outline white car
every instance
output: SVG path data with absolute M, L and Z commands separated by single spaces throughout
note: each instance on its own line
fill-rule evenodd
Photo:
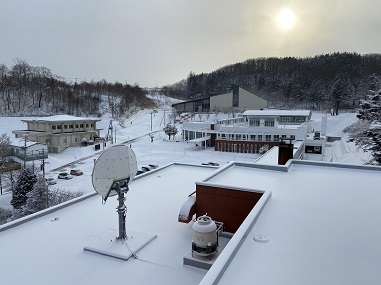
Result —
M 55 179 L 52 177 L 47 177 L 49 178 L 45 178 L 47 184 L 49 185 L 53 185 L 57 183 Z
M 58 179 L 64 179 L 68 180 L 73 178 L 73 176 L 68 173 L 59 173 L 58 175 Z

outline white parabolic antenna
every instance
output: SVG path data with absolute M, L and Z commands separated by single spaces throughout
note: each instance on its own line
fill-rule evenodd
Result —
M 118 195 L 119 204 L 117 208 L 119 219 L 119 234 L 118 239 L 126 239 L 126 228 L 125 224 L 127 208 L 124 203 L 125 199 L 124 194 L 128 192 L 128 185 L 137 173 L 137 163 L 135 154 L 130 147 L 123 145 L 116 145 L 111 147 L 102 153 L 97 160 L 94 166 L 92 174 L 92 183 L 95 190 L 98 194 L 102 196 L 104 202 L 106 202 L 107 198 L 116 195 Z
M 92 183 L 95 191 L 106 200 L 107 198 L 119 194 L 114 190 L 112 189 L 115 182 L 122 181 L 131 182 L 137 172 L 137 162 L 135 154 L 130 147 L 123 145 L 115 145 L 104 151 L 97 160 L 93 169 L 92 176 Z

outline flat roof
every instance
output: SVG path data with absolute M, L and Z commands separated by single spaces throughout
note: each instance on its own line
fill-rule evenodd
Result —
M 277 284 L 377 284 L 381 282 L 380 260 L 381 252 L 381 229 L 379 222 L 381 215 L 381 167 L 292 160 L 284 166 L 264 165 L 242 162 L 232 162 L 218 169 L 195 165 L 174 164 L 154 170 L 140 176 L 130 184 L 130 190 L 126 195 L 128 241 L 120 247 L 129 249 L 135 238 L 144 234 L 157 236 L 133 257 L 125 261 L 82 250 L 88 243 L 99 242 L 113 245 L 118 234 L 117 205 L 116 197 L 109 198 L 106 204 L 102 205 L 100 196 L 94 195 L 75 204 L 69 203 L 64 207 L 41 212 L 0 227 L 0 250 L 6 258 L 0 259 L 0 268 L 7 273 L 2 276 L 3 283 L 28 284 L 40 284 L 42 279 L 55 284 L 89 284 L 127 282 L 134 284 Z M 177 218 L 181 206 L 195 189 L 195 184 L 217 186 L 239 190 L 265 193 L 208 271 L 184 265 L 181 259 L 190 251 L 192 236 L 191 224 L 178 223 Z
M 192 234 L 191 224 L 178 223 L 178 216 L 181 206 L 195 189 L 195 180 L 202 180 L 217 168 L 204 166 L 173 164 L 138 176 L 130 185 L 126 198 L 127 213 L 126 224 L 128 240 L 122 247 L 128 250 L 129 242 L 133 245 L 134 237 L 139 239 L 139 233 L 158 236 L 136 254 L 139 259 L 131 258 L 127 261 L 84 251 L 84 246 L 96 242 L 103 242 L 109 245 L 115 243 L 112 239 L 118 236 L 118 217 L 115 209 L 118 205 L 116 196 L 108 198 L 106 205 L 102 205 L 101 196 L 95 195 L 79 202 L 35 218 L 12 228 L 7 228 L 26 219 L 22 219 L 0 226 L 0 250 L 3 257 L 0 261 L 0 267 L 4 273 L 1 278 L 3 284 L 41 284 L 41 280 L 49 284 L 115 284 L 121 281 L 131 284 L 198 284 L 205 274 L 206 270 L 183 265 L 182 258 L 191 250 Z
M 31 119 L 25 119 L 21 121 L 26 122 L 31 122 L 35 121 L 46 122 L 56 122 L 81 121 L 101 121 L 101 119 L 99 118 L 94 118 L 88 117 L 90 118 L 83 117 L 79 117 L 67 115 L 55 115 L 57 116 L 38 117 Z
M 222 185 L 238 189 L 255 189 L 256 191 L 271 192 L 271 196 L 258 214 L 252 218 L 252 228 L 248 228 L 246 235 L 241 238 L 240 244 L 232 239 L 219 258 L 226 261 L 223 267 L 215 263 L 205 277 L 201 284 L 312 284 L 377 284 L 381 282 L 380 260 L 381 252 L 381 228 L 379 224 L 381 213 L 381 168 L 317 162 L 310 162 L 293 160 L 288 162 L 286 166 L 270 166 L 241 163 L 234 163 L 221 169 L 210 178 L 202 182 L 213 185 Z M 234 258 L 229 260 L 228 256 L 230 243 L 237 247 Z M 255 240 L 257 236 L 265 238 Z
M 309 110 L 281 110 L 268 109 L 264 110 L 248 110 L 246 111 L 241 115 L 246 116 L 296 116 L 311 117 L 312 112 Z

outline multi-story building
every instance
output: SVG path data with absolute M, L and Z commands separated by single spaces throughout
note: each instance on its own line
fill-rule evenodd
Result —
M 16 130 L 11 132 L 18 138 L 24 137 L 29 140 L 47 145 L 48 152 L 53 153 L 60 153 L 65 149 L 72 146 L 80 146 L 81 142 L 94 140 L 98 138 L 101 129 L 98 129 L 96 125 L 101 119 L 91 118 L 86 118 L 64 115 L 58 115 L 56 116 L 45 117 L 33 119 L 27 119 L 21 120 L 28 125 L 27 126 L 26 130 Z
M 240 112 L 251 109 L 263 109 L 268 107 L 268 102 L 260 97 L 253 94 L 254 93 L 249 92 L 234 84 L 231 86 L 231 91 L 225 94 L 216 95 L 208 97 L 200 98 L 192 100 L 174 104 L 171 105 L 176 111 L 193 112 L 223 112 L 227 113 Z
M 217 121 L 213 123 L 203 122 L 187 122 L 183 123 L 183 138 L 184 140 L 206 146 L 214 147 L 216 151 L 247 153 L 259 153 L 264 152 L 270 149 L 274 146 L 278 146 L 282 140 L 287 140 L 298 141 L 299 148 L 306 148 L 309 153 L 312 148 L 313 153 L 321 155 L 324 151 L 325 139 L 315 136 L 310 140 L 308 135 L 312 133 L 311 122 L 311 111 L 305 110 L 246 110 L 241 116 Z

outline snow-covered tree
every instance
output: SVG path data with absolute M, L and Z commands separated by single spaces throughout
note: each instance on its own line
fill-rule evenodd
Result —
M 6 133 L 4 133 L 0 135 L 0 162 L 2 162 L 6 156 L 8 156 L 10 153 L 10 146 L 11 142 L 9 136 L 8 137 Z
M 178 131 L 175 125 L 170 124 L 166 124 L 168 125 L 164 128 L 163 129 L 165 133 L 169 136 L 169 141 L 172 135 L 174 137 L 177 133 Z
M 12 197 L 11 204 L 15 209 L 19 209 L 23 206 L 24 206 L 27 201 L 27 193 L 29 193 L 33 188 L 33 187 L 37 180 L 36 176 L 31 169 L 22 169 L 12 193 Z
M 27 193 L 27 199 L 26 203 L 23 208 L 24 215 L 26 215 L 34 213 L 42 210 L 48 207 L 48 187 L 46 183 L 45 178 L 41 175 L 39 175 L 36 182 L 33 187 L 31 191 Z
M 373 157 L 372 161 L 369 162 L 372 164 L 381 165 L 381 88 L 378 92 L 370 91 L 365 100 L 360 100 L 360 108 L 357 117 L 362 123 L 354 124 L 350 131 L 350 140 L 355 142 L 357 146 L 358 145 L 362 146 L 365 151 L 370 151 Z M 359 130 L 358 125 L 366 126 L 364 128 Z
M 367 120 L 371 122 L 377 121 L 381 121 L 381 90 L 377 91 L 379 92 L 370 91 L 369 90 L 370 94 L 366 96 L 366 100 L 360 100 L 360 106 L 359 113 L 356 117 L 362 120 Z
M 335 81 L 330 91 L 331 99 L 334 111 L 334 112 L 338 116 L 339 108 L 348 107 L 349 107 L 353 101 L 353 98 L 355 91 L 354 87 L 351 81 L 347 76 L 343 74 L 340 74 L 336 76 Z

